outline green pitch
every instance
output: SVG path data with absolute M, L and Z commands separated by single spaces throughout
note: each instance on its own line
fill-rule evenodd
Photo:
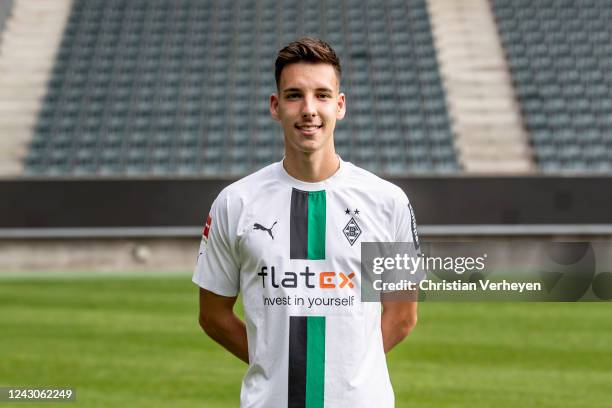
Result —
M 240 382 L 246 366 L 220 348 L 201 332 L 197 323 L 197 290 L 188 276 L 132 277 L 0 278 L 0 386 L 71 386 L 77 389 L 77 402 L 72 404 L 43 404 L 49 406 L 123 407 L 238 407 Z M 388 359 L 398 407 L 539 407 L 611 407 L 612 361 L 611 304 L 473 303 L 421 303 L 417 327 L 407 340 L 389 354 Z M 42 406 L 19 403 L 19 407 Z

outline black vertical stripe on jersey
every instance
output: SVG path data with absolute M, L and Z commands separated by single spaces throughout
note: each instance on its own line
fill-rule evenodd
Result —
M 291 202 L 290 223 L 290 259 L 308 259 L 308 201 L 309 197 L 308 192 L 295 189 L 292 190 Z
M 290 316 L 289 351 L 288 384 L 288 408 L 304 408 L 306 403 L 306 379 L 307 357 L 307 316 Z

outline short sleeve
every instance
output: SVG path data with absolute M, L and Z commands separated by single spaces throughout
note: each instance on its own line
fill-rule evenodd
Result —
M 395 220 L 395 242 L 399 244 L 393 247 L 391 254 L 405 254 L 412 258 L 418 258 L 421 253 L 419 240 L 417 230 L 416 218 L 410 202 L 403 191 L 395 199 Z M 418 286 L 420 281 L 424 279 L 426 275 L 425 269 L 417 265 L 415 270 L 408 270 L 400 268 L 387 271 L 383 276 L 383 281 L 397 284 L 409 281 Z M 411 296 L 410 298 L 404 298 L 404 300 L 414 300 Z M 382 292 L 397 292 L 394 290 L 390 290 Z
M 416 253 L 420 252 L 420 246 L 417 229 L 416 217 L 410 202 L 404 193 L 400 198 L 396 199 L 396 231 L 395 242 L 411 242 Z
M 238 294 L 240 285 L 239 278 L 239 265 L 236 252 L 234 248 L 235 236 L 230 229 L 230 216 L 226 196 L 222 193 L 213 203 L 203 229 L 199 252 L 193 277 L 193 282 L 205 289 L 222 296 L 234 296 Z

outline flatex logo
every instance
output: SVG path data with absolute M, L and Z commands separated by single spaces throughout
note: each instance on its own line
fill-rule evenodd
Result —
M 296 288 L 301 287 L 313 289 L 315 288 L 328 289 L 334 289 L 338 288 L 347 289 L 351 289 L 355 288 L 355 284 L 353 280 L 356 276 L 354 272 L 347 273 L 330 271 L 312 272 L 308 266 L 305 267 L 304 271 L 296 272 L 291 271 L 277 272 L 275 267 L 263 266 L 258 274 L 262 279 L 262 287 L 266 289 L 266 284 L 273 288 Z

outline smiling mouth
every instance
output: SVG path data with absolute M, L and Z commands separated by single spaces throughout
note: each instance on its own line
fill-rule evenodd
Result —
M 314 130 L 322 128 L 323 125 L 316 125 L 306 124 L 300 125 L 296 124 L 295 127 L 300 130 L 307 131 L 314 131 Z

